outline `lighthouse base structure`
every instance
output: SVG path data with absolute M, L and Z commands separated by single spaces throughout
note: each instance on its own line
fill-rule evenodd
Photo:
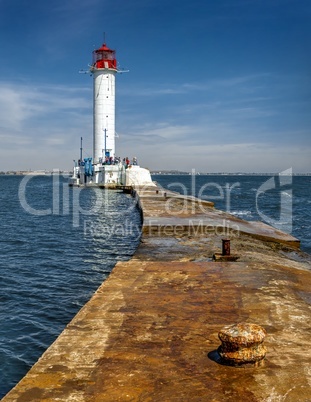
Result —
M 149 170 L 136 165 L 133 165 L 128 167 L 125 171 L 125 185 L 128 186 L 136 187 L 145 186 L 155 186 L 156 188 L 156 184 L 152 181 L 151 177 L 150 172 Z
M 121 164 L 113 165 L 108 165 L 94 164 L 92 174 L 83 166 L 78 166 L 74 167 L 73 176 L 70 178 L 69 185 L 74 186 L 93 186 L 115 189 L 125 186 L 137 187 L 142 186 L 157 186 L 152 180 L 149 170 L 136 165 L 131 165 L 127 167 Z

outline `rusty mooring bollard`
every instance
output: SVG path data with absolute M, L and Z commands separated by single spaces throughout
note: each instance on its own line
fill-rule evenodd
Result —
M 222 255 L 225 256 L 230 256 L 230 240 L 228 239 L 222 239 Z
M 258 325 L 249 323 L 240 323 L 233 325 L 224 327 L 219 333 L 218 336 L 222 343 L 218 350 L 218 352 L 223 362 L 229 365 L 235 366 L 239 366 L 250 363 L 258 363 L 266 356 L 266 347 L 262 344 L 266 335 L 265 329 Z

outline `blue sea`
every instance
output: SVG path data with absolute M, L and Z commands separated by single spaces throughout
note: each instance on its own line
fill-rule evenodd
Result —
M 131 196 L 118 192 L 90 188 L 86 189 L 68 187 L 67 178 L 60 175 L 47 176 L 0 176 L 0 241 L 2 256 L 0 264 L 0 320 L 0 397 L 4 396 L 26 373 L 107 277 L 117 261 L 130 259 L 136 249 L 140 239 L 141 217 Z M 154 175 L 153 179 L 165 188 L 184 194 L 193 195 L 214 201 L 216 208 L 225 210 L 245 220 L 265 220 L 300 239 L 302 250 L 311 254 L 311 176 L 270 176 L 180 175 Z
M 128 260 L 133 254 L 139 242 L 141 223 L 140 213 L 136 207 L 131 196 L 115 191 L 106 191 L 98 189 L 84 189 L 68 187 L 67 177 L 56 175 L 51 177 L 39 176 L 32 177 L 10 176 L 0 176 L 0 244 L 2 257 L 0 264 L 0 398 L 4 396 L 25 374 L 80 309 L 91 297 L 100 284 L 106 279 L 117 261 Z
M 262 221 L 297 238 L 301 241 L 301 250 L 311 254 L 311 176 L 261 175 L 154 175 L 153 180 L 163 187 L 172 191 L 176 191 L 185 195 L 192 195 L 214 202 L 215 208 L 225 211 L 247 221 Z

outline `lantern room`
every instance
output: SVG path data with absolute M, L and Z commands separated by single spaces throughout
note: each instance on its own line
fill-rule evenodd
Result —
M 117 68 L 117 63 L 115 55 L 115 50 L 112 50 L 106 46 L 105 42 L 100 49 L 98 49 L 93 51 L 93 58 L 92 67 L 95 69 L 112 69 L 116 70 Z

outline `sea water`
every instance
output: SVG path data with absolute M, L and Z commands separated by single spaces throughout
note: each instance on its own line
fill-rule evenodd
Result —
M 297 238 L 301 241 L 301 250 L 311 255 L 311 176 L 253 175 L 202 175 L 191 174 L 187 175 L 154 175 L 152 179 L 165 188 L 186 195 L 191 195 L 214 202 L 215 208 L 222 210 L 248 221 L 262 221 Z
M 107 277 L 117 261 L 130 259 L 139 244 L 141 223 L 140 215 L 131 196 L 118 192 L 90 188 L 86 189 L 68 187 L 67 178 L 60 175 L 46 177 L 0 176 L 0 243 L 1 249 L 0 272 L 0 397 L 6 394 L 26 373 Z M 194 195 L 214 202 L 216 208 L 224 210 L 246 220 L 268 220 L 268 224 L 274 224 L 301 240 L 301 249 L 311 254 L 311 195 L 311 176 L 270 177 L 266 176 L 184 175 L 155 175 L 151 177 L 165 188 L 187 195 Z
M 58 175 L 46 177 L 0 176 L 0 245 L 1 249 L 0 276 L 0 397 L 7 393 L 26 373 L 84 304 L 89 300 L 97 288 L 107 277 L 117 261 L 126 260 L 132 256 L 140 239 L 141 218 L 131 196 L 115 191 L 106 191 L 92 188 L 86 189 L 68 187 L 67 178 Z

